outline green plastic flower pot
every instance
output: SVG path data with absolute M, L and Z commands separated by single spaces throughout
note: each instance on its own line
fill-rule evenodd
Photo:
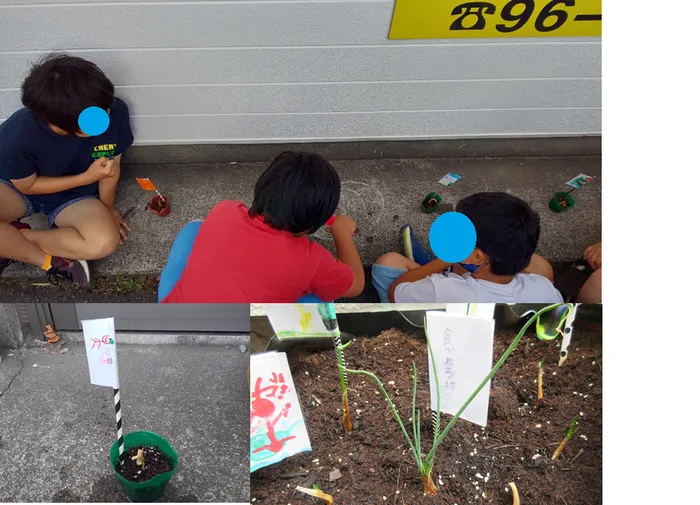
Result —
M 431 192 L 425 197 L 421 203 L 421 211 L 425 213 L 431 213 L 438 209 L 439 205 L 442 199 L 440 195 L 435 192 Z
M 117 440 L 110 449 L 110 461 L 115 474 L 125 495 L 133 502 L 153 502 L 162 497 L 171 478 L 177 466 L 178 458 L 176 451 L 166 439 L 154 433 L 146 431 L 138 431 L 124 435 L 124 444 L 125 452 L 133 446 L 155 446 L 165 455 L 171 459 L 173 466 L 171 471 L 158 475 L 147 481 L 137 483 L 124 478 L 117 472 L 116 467 L 119 457 Z
M 560 213 L 566 210 L 575 206 L 575 202 L 573 197 L 569 194 L 564 192 L 557 192 L 551 200 L 550 199 L 549 205 L 550 209 L 556 213 Z

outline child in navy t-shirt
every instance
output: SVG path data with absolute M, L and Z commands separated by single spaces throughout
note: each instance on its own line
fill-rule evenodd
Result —
M 24 106 L 0 125 L 0 272 L 13 261 L 35 264 L 48 272 L 52 279 L 68 279 L 82 286 L 89 284 L 90 278 L 86 260 L 102 259 L 114 252 L 121 241 L 125 239 L 128 227 L 114 208 L 116 190 L 120 175 L 121 154 L 133 143 L 127 104 L 114 96 L 114 86 L 97 66 L 83 59 L 60 54 L 50 56 L 33 66 L 22 86 L 22 102 Z M 103 133 L 91 135 L 82 131 L 78 119 L 87 107 L 98 107 L 109 115 L 108 126 Z M 49 219 L 50 230 L 34 230 L 20 220 L 36 212 L 44 213 Z

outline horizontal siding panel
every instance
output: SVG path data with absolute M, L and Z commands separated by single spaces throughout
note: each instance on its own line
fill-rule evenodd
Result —
M 601 77 L 601 53 L 599 44 L 572 44 L 517 45 L 435 46 L 393 46 L 373 47 L 232 49 L 100 51 L 77 51 L 72 53 L 86 58 L 98 64 L 117 85 L 269 83 L 282 82 L 326 82 L 432 80 Z M 0 53 L 0 88 L 17 88 L 27 71 L 29 63 L 37 59 L 41 54 L 19 53 Z
M 223 4 L 250 3 L 307 3 L 311 2 L 324 3 L 356 3 L 360 1 L 375 3 L 389 3 L 395 0 L 148 0 L 144 1 L 134 0 L 0 0 L 0 7 L 5 6 L 18 6 L 61 5 L 83 4 L 87 3 L 96 4 L 168 4 L 173 3 L 208 4 L 212 3 Z
M 85 49 L 164 48 L 372 45 L 379 44 L 389 45 L 416 44 L 416 41 L 388 41 L 388 34 L 393 13 L 393 2 L 356 2 L 271 3 L 267 2 L 218 4 L 150 4 L 144 5 L 92 4 L 0 9 L 0 48 L 5 51 L 44 50 L 63 48 L 70 50 Z M 560 43 L 547 39 L 515 41 L 511 39 L 476 40 L 470 41 L 451 39 L 442 43 L 465 45 L 489 43 L 510 44 L 517 43 L 540 44 Z M 99 25 L 99 32 L 92 32 L 93 21 Z
M 126 87 L 117 89 L 117 94 L 128 102 L 134 115 L 155 115 L 269 113 L 307 113 L 367 111 L 532 108 L 599 107 L 601 102 L 601 82 L 596 80 L 553 80 L 437 82 L 374 83 L 214 86 L 176 87 Z M 21 105 L 19 90 L 0 91 L 0 118 L 6 118 Z
M 361 113 L 333 114 L 194 116 L 164 117 L 137 117 L 133 119 L 133 126 L 138 144 L 238 143 L 326 141 L 341 140 L 458 138 L 487 137 L 565 136 L 595 134 L 601 130 L 601 109 L 531 109 L 520 110 Z

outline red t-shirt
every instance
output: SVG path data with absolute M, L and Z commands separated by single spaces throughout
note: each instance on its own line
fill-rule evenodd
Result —
M 351 287 L 353 280 L 353 269 L 334 258 L 330 252 L 317 243 L 309 240 L 307 236 L 295 237 L 289 232 L 277 230 L 265 224 L 261 217 L 251 218 L 245 205 L 238 201 L 225 201 L 216 205 L 201 225 L 192 250 L 181 278 L 162 303 L 293 303 L 306 294 L 313 294 L 325 301 L 331 301 L 344 295 Z

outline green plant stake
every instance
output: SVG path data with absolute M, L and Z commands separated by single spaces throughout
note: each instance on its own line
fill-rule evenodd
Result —
M 414 374 L 412 411 L 412 420 L 413 440 L 409 436 L 402 420 L 381 381 L 376 375 L 368 371 L 345 369 L 348 373 L 368 376 L 375 380 L 392 410 L 394 417 L 398 422 L 402 432 L 407 441 L 419 470 L 423 482 L 425 495 L 437 495 L 437 488 L 431 477 L 437 449 L 464 411 L 504 363 L 510 354 L 514 351 L 525 332 L 534 322 L 539 320 L 540 316 L 559 307 L 568 307 L 567 312 L 573 309 L 573 304 L 556 304 L 545 307 L 532 316 L 522 328 L 496 364 L 453 417 L 442 432 L 439 431 L 440 425 L 439 421 L 440 405 L 440 381 L 436 379 L 437 405 L 438 420 L 433 439 L 432 447 L 428 454 L 424 457 L 421 450 L 420 429 L 420 410 L 416 411 L 415 402 L 417 387 L 417 374 L 415 364 L 413 362 Z M 434 369 L 437 369 L 430 339 L 426 329 L 426 336 L 430 358 Z
M 565 437 L 557 448 L 553 455 L 552 460 L 556 460 L 561 454 L 571 438 L 578 432 L 579 428 L 580 427 L 576 426 L 578 418 L 578 415 L 576 415 L 571 422 L 569 428 Z
M 352 431 L 353 427 L 351 422 L 347 388 L 348 377 L 345 365 L 344 350 L 351 342 L 343 345 L 340 336 L 340 331 L 338 325 L 333 303 L 319 304 L 319 312 L 326 328 L 331 333 L 335 349 L 338 364 L 343 408 L 342 425 L 348 431 Z

